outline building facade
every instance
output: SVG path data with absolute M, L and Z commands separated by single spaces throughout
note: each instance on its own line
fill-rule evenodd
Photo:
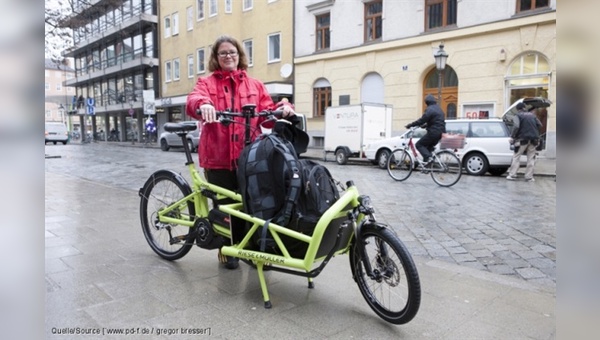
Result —
M 75 108 L 72 119 L 80 124 L 85 132 L 93 134 L 99 140 L 112 140 L 139 142 L 143 137 L 144 117 L 155 116 L 155 99 L 158 91 L 157 80 L 159 63 L 158 54 L 157 25 L 158 21 L 156 0 L 83 0 L 74 2 L 74 13 L 69 22 L 74 34 L 74 46 L 67 51 L 66 56 L 74 59 L 75 77 L 66 81 L 66 85 L 75 87 L 76 92 L 71 99 L 71 103 Z M 107 132 L 113 131 L 114 135 Z
M 418 118 L 424 110 L 424 97 L 428 94 L 438 95 L 439 81 L 441 77 L 441 105 L 448 119 L 498 117 L 516 100 L 522 97 L 542 96 L 556 102 L 556 0 L 531 1 L 515 0 L 492 2 L 485 1 L 429 0 L 407 1 L 380 0 L 368 1 L 303 0 L 295 2 L 295 75 L 294 92 L 296 111 L 306 113 L 312 145 L 317 146 L 323 142 L 324 116 L 327 107 L 368 102 L 393 105 L 393 132 L 398 135 L 406 124 Z M 547 148 L 541 153 L 548 157 L 556 157 L 556 109 L 553 105 L 536 113 L 543 122 Z M 442 42 L 448 55 L 447 64 L 441 75 L 436 69 L 434 56 Z
M 193 89 L 198 77 L 204 77 L 210 74 L 207 69 L 211 51 L 211 46 L 220 35 L 230 35 L 242 44 L 249 59 L 248 74 L 264 82 L 275 102 L 284 96 L 293 102 L 293 2 L 285 0 L 195 0 L 193 1 L 161 1 L 159 10 L 160 22 L 160 93 L 157 103 L 159 125 L 164 122 L 190 119 L 185 114 L 185 105 L 187 96 Z
M 62 62 L 56 62 L 46 58 L 45 61 L 45 122 L 60 122 L 66 125 L 71 132 L 74 127 L 71 124 L 68 116 L 69 106 L 72 97 L 75 93 L 75 89 L 64 85 L 66 81 L 74 77 L 74 70 L 69 64 L 68 58 Z

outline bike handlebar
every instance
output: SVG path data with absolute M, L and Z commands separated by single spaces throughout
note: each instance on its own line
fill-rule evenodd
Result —
M 255 111 L 256 105 L 248 104 L 243 107 L 241 112 L 233 112 L 228 110 L 219 111 L 215 111 L 217 118 L 220 123 L 227 124 L 233 122 L 233 118 L 238 117 L 249 119 L 255 117 L 267 117 L 275 119 L 280 119 L 283 115 L 283 110 L 265 110 L 257 112 Z M 199 116 L 203 116 L 199 108 L 195 111 Z
M 269 121 L 275 120 L 276 121 L 284 121 L 289 122 L 286 120 L 282 120 L 284 110 L 265 110 L 257 112 L 255 110 L 257 105 L 249 104 L 242 107 L 242 112 L 232 112 L 228 110 L 220 111 L 215 111 L 218 122 L 225 125 L 232 123 L 239 123 L 234 120 L 235 117 L 244 118 L 245 132 L 244 138 L 246 145 L 250 143 L 251 139 L 251 118 L 256 117 L 268 117 L 265 121 L 261 122 L 261 125 Z M 203 116 L 201 112 L 198 108 L 196 111 L 199 116 Z
M 218 121 L 223 124 L 228 124 L 233 122 L 235 117 L 249 118 L 258 117 L 267 117 L 266 121 L 275 120 L 279 120 L 283 115 L 283 110 L 265 110 L 258 112 L 252 112 L 248 113 L 244 112 L 219 111 L 215 111 Z

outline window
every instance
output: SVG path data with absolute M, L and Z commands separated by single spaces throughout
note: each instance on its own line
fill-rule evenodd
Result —
M 180 61 L 178 58 L 173 60 L 173 80 L 179 80 L 180 78 Z
M 172 79 L 172 65 L 171 61 L 166 61 L 165 64 L 165 82 L 170 82 Z
M 52 116 L 52 111 L 50 110 L 45 110 L 45 117 L 47 118 L 51 118 Z
M 447 133 L 456 134 L 462 134 L 466 135 L 468 133 L 469 129 L 469 122 L 446 122 L 446 131 Z
M 225 0 L 225 13 L 232 13 L 232 0 Z
M 547 7 L 549 6 L 549 0 L 517 0 L 517 13 L 525 11 L 537 9 Z
M 245 40 L 247 41 L 243 41 L 244 50 L 245 50 L 247 58 L 248 66 L 253 66 L 253 41 L 251 40 Z
M 313 100 L 314 98 L 313 106 L 313 117 L 324 116 L 326 108 L 331 106 L 331 101 L 332 95 L 331 84 L 325 79 L 320 79 L 313 85 Z
M 193 29 L 193 22 L 194 18 L 193 11 L 193 7 L 191 6 L 186 8 L 186 26 L 188 31 L 194 30 Z
M 212 16 L 210 17 L 217 15 L 217 0 L 209 0 L 209 16 Z
M 171 20 L 170 16 L 166 16 L 164 19 L 164 37 L 166 38 L 170 36 L 171 34 Z
M 382 0 L 379 0 L 365 3 L 365 42 L 376 40 L 382 38 Z
M 198 49 L 197 52 L 197 73 L 204 73 L 205 71 L 205 50 L 203 49 Z
M 154 38 L 152 32 L 146 32 L 144 36 L 144 43 L 145 45 L 144 56 L 152 58 L 153 56 L 154 58 L 154 43 L 153 45 Z
M 194 75 L 194 59 L 193 55 L 189 55 L 187 56 L 188 66 L 188 78 L 192 78 Z
M 457 16 L 457 0 L 425 0 L 426 4 L 425 19 L 426 26 L 426 30 L 444 27 L 456 24 Z
M 243 0 L 243 9 L 244 11 L 251 10 L 253 7 L 253 0 Z
M 197 15 L 196 20 L 198 21 L 203 20 L 205 15 L 204 12 L 204 5 L 205 1 L 203 0 L 197 0 L 196 4 L 197 6 Z
M 45 89 L 46 91 L 50 90 L 50 83 L 49 82 L 45 82 Z
M 330 48 L 330 13 L 320 15 L 316 16 L 316 30 L 315 34 L 316 38 L 316 51 Z
M 537 53 L 529 52 L 517 57 L 510 66 L 509 70 L 509 74 L 507 78 L 509 86 L 526 86 L 532 84 L 549 84 L 550 66 L 545 57 Z
M 268 38 L 268 62 L 273 62 L 280 61 L 281 59 L 281 53 L 280 48 L 281 40 L 280 42 L 281 37 L 280 33 L 276 33 L 278 34 L 269 35 Z
M 178 35 L 179 31 L 179 17 L 178 12 L 176 12 L 172 14 L 172 34 L 173 36 Z
M 56 89 L 57 91 L 61 91 L 62 89 L 61 83 L 57 83 L 56 85 Z

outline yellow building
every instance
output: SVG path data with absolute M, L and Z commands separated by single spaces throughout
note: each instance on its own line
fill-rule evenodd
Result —
M 277 100 L 281 97 L 292 99 L 292 78 L 285 71 L 291 68 L 293 57 L 292 51 L 293 41 L 293 2 L 285 0 L 254 0 L 235 1 L 197 0 L 195 1 L 159 1 L 160 77 L 160 95 L 157 101 L 157 111 L 168 121 L 174 121 L 185 118 L 185 104 L 187 95 L 193 88 L 198 78 L 210 75 L 207 69 L 211 45 L 221 35 L 230 35 L 239 41 L 244 47 L 249 58 L 249 75 L 264 82 L 272 97 Z

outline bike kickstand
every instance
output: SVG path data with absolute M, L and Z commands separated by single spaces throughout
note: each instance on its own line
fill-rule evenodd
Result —
M 272 306 L 270 299 L 266 282 L 264 275 L 263 266 L 264 268 L 264 262 L 257 262 L 256 265 L 260 283 L 261 288 L 263 296 L 264 304 L 265 309 L 270 309 Z

